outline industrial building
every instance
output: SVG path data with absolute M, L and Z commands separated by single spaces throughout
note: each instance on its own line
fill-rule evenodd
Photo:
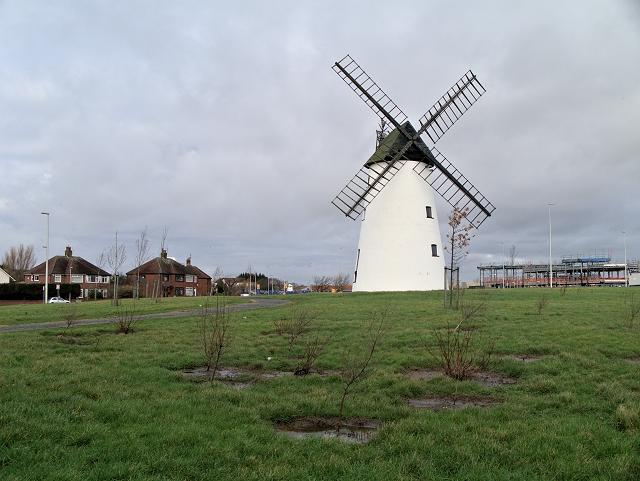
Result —
M 495 263 L 478 265 L 480 285 L 484 287 L 508 288 L 525 287 L 540 287 L 549 286 L 551 276 L 554 286 L 625 286 L 626 277 L 630 279 L 629 286 L 635 283 L 630 281 L 637 279 L 638 275 L 632 275 L 640 272 L 639 262 L 636 260 L 627 262 L 626 269 L 624 263 L 611 263 L 611 257 L 602 257 L 563 256 L 560 262 L 553 261 L 550 266 L 549 262 L 502 263 Z

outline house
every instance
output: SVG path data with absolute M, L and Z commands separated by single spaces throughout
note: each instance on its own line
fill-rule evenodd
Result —
M 15 279 L 11 276 L 3 269 L 0 266 L 0 284 L 4 284 L 12 282 L 15 282 Z
M 131 285 L 136 286 L 137 275 L 140 274 L 140 294 L 145 297 L 153 297 L 159 295 L 163 297 L 170 297 L 206 295 L 210 295 L 212 278 L 196 266 L 192 265 L 190 256 L 186 261 L 186 265 L 181 264 L 174 259 L 167 257 L 167 250 L 163 249 L 160 257 L 155 258 L 126 273 L 128 281 Z
M 48 260 L 49 284 L 80 284 L 80 298 L 86 298 L 90 297 L 89 291 L 95 289 L 99 292 L 101 292 L 103 297 L 107 297 L 107 292 L 110 282 L 110 274 L 106 271 L 78 256 L 73 256 L 71 247 L 67 246 L 65 250 L 64 256 L 55 256 Z M 24 273 L 24 283 L 45 283 L 46 270 L 45 261 Z M 54 295 L 50 291 L 50 295 Z

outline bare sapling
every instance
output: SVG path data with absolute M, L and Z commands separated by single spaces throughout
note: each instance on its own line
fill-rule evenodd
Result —
M 459 284 L 457 281 L 454 287 L 454 272 L 464 259 L 468 256 L 469 252 L 467 249 L 470 244 L 471 240 L 474 236 L 469 232 L 474 228 L 472 224 L 466 222 L 466 218 L 469 213 L 469 207 L 462 209 L 455 207 L 448 217 L 449 221 L 448 223 L 451 229 L 447 236 L 447 242 L 444 246 L 444 250 L 449 253 L 450 259 L 448 271 L 449 272 L 448 289 L 450 293 L 449 298 L 449 309 L 453 309 L 453 289 L 459 290 Z M 456 301 L 456 309 L 459 308 Z
M 624 316 L 625 326 L 629 328 L 633 328 L 634 323 L 635 319 L 640 313 L 640 300 L 634 298 L 634 293 L 629 296 L 625 296 L 623 308 L 624 312 Z
M 219 367 L 220 360 L 231 343 L 231 316 L 230 312 L 226 307 L 224 301 L 220 302 L 219 298 L 216 298 L 216 309 L 210 311 L 208 301 L 202 310 L 201 317 L 201 344 L 206 362 L 207 371 L 211 371 L 211 380 L 214 380 Z
M 342 370 L 343 388 L 339 408 L 338 419 L 336 425 L 336 434 L 339 434 L 342 422 L 344 404 L 347 397 L 352 391 L 355 383 L 363 379 L 370 373 L 369 369 L 374 352 L 384 334 L 386 326 L 385 323 L 391 314 L 390 306 L 387 305 L 379 311 L 372 312 L 367 326 L 366 347 L 364 351 L 360 349 L 349 349 L 343 357 L 342 364 Z
M 548 306 L 548 299 L 544 293 L 537 299 L 536 306 L 538 315 L 541 315 L 542 311 Z
M 77 310 L 77 304 L 72 304 L 66 312 L 64 316 L 64 319 L 66 323 L 66 326 L 60 337 L 64 336 L 69 328 L 76 324 Z
M 310 373 L 315 362 L 319 357 L 330 340 L 334 336 L 332 334 L 323 339 L 317 332 L 314 337 L 307 337 L 305 344 L 305 353 L 301 361 L 296 367 L 293 375 L 300 376 L 306 375 Z
M 483 338 L 477 325 L 478 317 L 483 313 L 486 307 L 486 299 L 479 300 L 463 301 L 460 313 L 460 320 L 454 328 L 448 321 L 446 329 L 433 330 L 437 341 L 437 347 L 431 347 L 425 340 L 424 344 L 427 350 L 447 376 L 457 380 L 462 380 L 470 378 L 472 374 L 487 369 L 496 342 L 495 338 Z
M 114 321 L 117 324 L 118 330 L 117 332 L 123 334 L 129 334 L 134 332 L 133 325 L 139 320 L 139 316 L 136 313 L 136 305 L 134 302 L 133 306 L 129 307 L 122 305 L 122 304 L 117 307 L 116 314 Z
M 284 314 L 280 320 L 273 322 L 277 333 L 288 338 L 288 349 L 287 356 L 290 357 L 292 348 L 300 337 L 311 329 L 313 324 L 320 313 L 307 308 L 305 309 L 298 309 L 292 303 L 290 315 Z

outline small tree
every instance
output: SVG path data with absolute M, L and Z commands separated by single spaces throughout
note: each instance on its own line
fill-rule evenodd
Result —
M 24 272 L 34 267 L 36 262 L 36 258 L 33 245 L 24 246 L 22 243 L 18 247 L 12 246 L 10 248 L 4 255 L 2 261 L 2 266 L 5 271 L 18 282 L 24 281 Z M 49 260 L 45 260 L 46 263 Z
M 96 261 L 96 265 L 97 269 L 96 274 L 98 282 L 98 287 L 102 287 L 102 277 L 101 272 L 106 262 L 106 257 L 104 251 L 97 257 Z M 97 300 L 97 294 L 98 288 L 94 289 L 94 300 Z
M 201 328 L 201 343 L 207 367 L 207 371 L 212 370 L 211 379 L 214 380 L 223 353 L 230 344 L 231 340 L 231 313 L 227 310 L 224 302 L 220 303 L 217 297 L 215 311 L 211 314 L 208 301 L 202 311 L 200 324 Z
M 141 233 L 139 238 L 135 241 L 135 248 L 134 261 L 136 269 L 136 277 L 134 289 L 134 298 L 139 300 L 140 294 L 140 266 L 148 260 L 150 256 L 149 247 L 149 243 L 147 235 L 147 227 L 141 232 Z
M 366 346 L 364 350 L 356 348 L 355 350 L 349 349 L 344 355 L 342 361 L 342 369 L 343 389 L 339 407 L 338 420 L 336 426 L 336 434 L 339 434 L 342 422 L 344 404 L 347 397 L 352 391 L 354 384 L 358 381 L 363 379 L 368 374 L 371 361 L 375 350 L 385 332 L 385 323 L 390 314 L 390 305 L 388 304 L 379 311 L 372 312 L 367 328 Z
M 118 245 L 118 231 L 115 232 L 115 243 L 110 249 L 107 257 L 107 261 L 112 270 L 114 279 L 113 281 L 114 285 L 113 292 L 113 305 L 118 307 L 118 271 L 124 263 L 126 259 L 125 244 Z
M 330 277 L 322 276 L 315 276 L 313 279 L 313 283 L 312 290 L 316 292 L 326 292 L 330 290 L 332 284 L 332 280 Z
M 453 210 L 448 217 L 448 223 L 451 229 L 450 233 L 447 236 L 447 245 L 444 246 L 444 250 L 450 254 L 449 285 L 450 296 L 449 303 L 449 308 L 453 308 L 454 268 L 458 267 L 463 260 L 467 257 L 469 253 L 467 249 L 471 240 L 474 236 L 469 233 L 474 226 L 469 223 L 464 223 L 469 212 L 468 206 L 461 210 L 455 206 Z M 456 288 L 459 288 L 457 281 Z
M 334 277 L 333 280 L 333 286 L 337 292 L 343 292 L 345 288 L 349 285 L 350 281 L 350 276 L 346 274 L 340 273 Z

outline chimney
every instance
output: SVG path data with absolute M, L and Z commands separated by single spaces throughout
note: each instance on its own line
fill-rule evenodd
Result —
M 189 266 L 191 265 L 191 257 L 188 257 L 186 260 L 186 265 Z
M 167 259 L 167 251 L 166 249 L 162 249 L 161 254 L 161 258 L 163 259 Z
M 65 250 L 65 256 L 68 257 L 72 257 L 72 250 L 70 246 L 67 246 Z

